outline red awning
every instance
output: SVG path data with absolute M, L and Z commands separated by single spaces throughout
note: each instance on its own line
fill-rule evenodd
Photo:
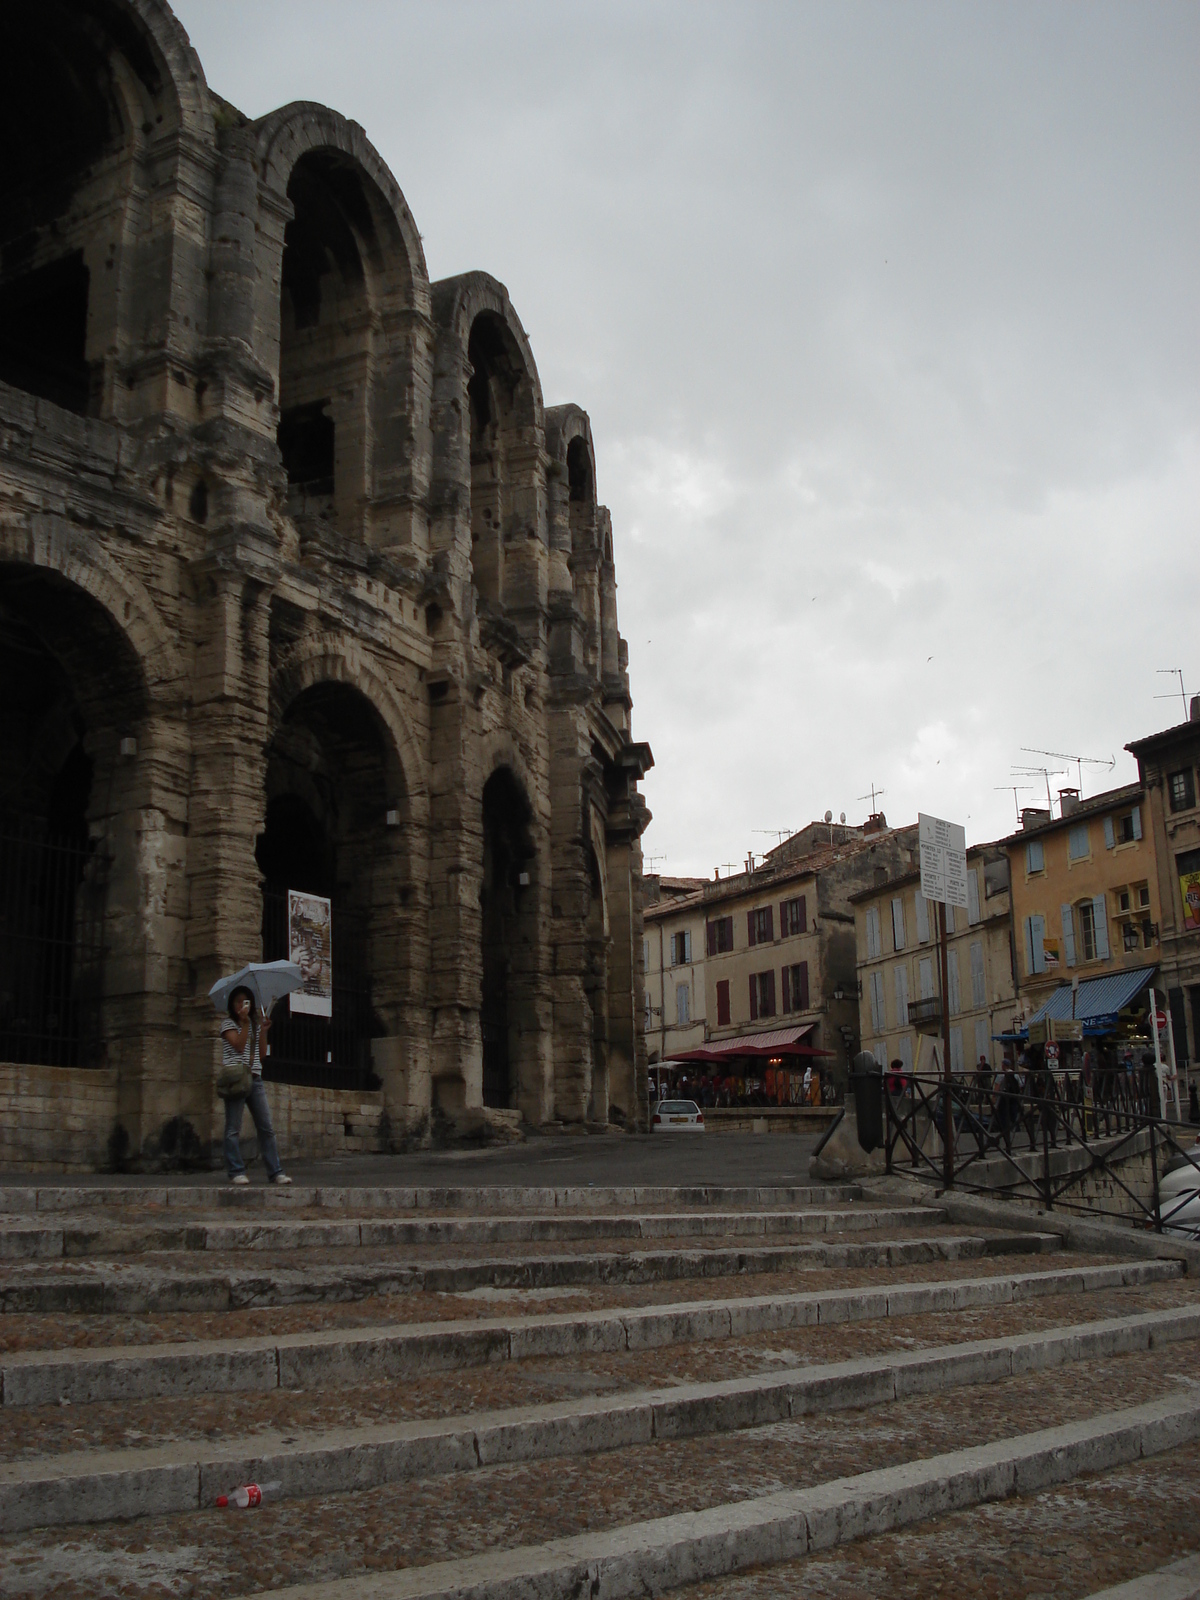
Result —
M 689 1051 L 676 1052 L 663 1064 L 680 1063 L 728 1063 L 739 1057 L 761 1058 L 784 1057 L 824 1057 L 834 1053 L 817 1049 L 805 1042 L 815 1029 L 815 1022 L 796 1027 L 760 1032 L 713 1041 Z

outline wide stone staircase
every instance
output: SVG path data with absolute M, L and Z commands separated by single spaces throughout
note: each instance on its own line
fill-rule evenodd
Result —
M 2 1596 L 239 1596 L 262 1592 L 324 1600 L 640 1596 L 1081 1596 L 1142 1577 L 1200 1548 L 1200 1293 L 1184 1262 L 1155 1252 L 1149 1239 L 1111 1233 L 1104 1251 L 1065 1249 L 1054 1227 L 953 1221 L 953 1205 L 887 1180 L 809 1188 L 422 1188 L 10 1187 L 0 1190 L 0 1587 Z M 245 1483 L 275 1485 L 257 1510 L 218 1509 L 216 1498 Z

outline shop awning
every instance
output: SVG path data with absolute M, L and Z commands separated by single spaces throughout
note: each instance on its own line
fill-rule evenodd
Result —
M 692 1050 L 673 1053 L 665 1064 L 684 1063 L 731 1064 L 734 1059 L 741 1057 L 764 1059 L 779 1057 L 810 1058 L 828 1056 L 833 1053 L 817 1049 L 808 1042 L 816 1026 L 815 1022 L 789 1028 L 759 1032 L 713 1041 Z
M 1157 970 L 1154 965 L 1120 972 L 1080 982 L 1072 1011 L 1072 986 L 1066 983 L 1056 990 L 1030 1020 L 1032 1024 L 1048 1018 L 1059 1020 L 1077 1019 L 1082 1021 L 1084 1034 L 1092 1037 L 1115 1031 L 1119 1014 L 1152 982 Z M 1019 1037 L 1028 1037 L 1027 1028 Z

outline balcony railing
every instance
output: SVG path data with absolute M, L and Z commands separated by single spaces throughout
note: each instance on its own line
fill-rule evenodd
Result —
M 938 996 L 908 1002 L 908 1024 L 919 1031 L 936 1031 L 941 1028 L 942 1016 L 941 1000 Z

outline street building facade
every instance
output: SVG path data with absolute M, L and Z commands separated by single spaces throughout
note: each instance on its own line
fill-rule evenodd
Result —
M 645 1097 L 641 835 L 649 817 L 637 786 L 652 756 L 633 736 L 626 648 L 618 630 L 613 526 L 600 502 L 590 420 L 578 404 L 545 405 L 534 355 L 506 287 L 483 271 L 430 283 L 420 234 L 397 181 L 358 124 L 331 108 L 302 102 L 250 119 L 208 88 L 200 61 L 165 0 L 106 0 L 105 5 L 9 7 L 4 48 L 23 88 L 4 110 L 19 152 L 0 179 L 0 840 L 4 913 L 0 940 L 0 1160 L 49 1165 L 209 1160 L 221 1136 L 212 981 L 252 959 L 288 956 L 288 892 L 328 901 L 332 918 L 332 1021 L 277 1015 L 268 1065 L 282 1146 L 291 1155 L 393 1147 L 432 1129 L 639 1120 Z
M 705 946 L 705 924 L 702 897 L 706 880 L 647 875 L 645 882 L 644 943 L 645 997 L 644 1029 L 646 1038 L 648 1070 L 670 1059 L 703 1043 L 706 1037 Z
M 1190 699 L 1190 720 L 1126 746 L 1137 759 L 1144 792 L 1149 836 L 1154 844 L 1161 972 L 1168 999 L 1177 1061 L 1180 1068 L 1200 1061 L 1200 803 L 1200 695 Z
M 938 931 L 938 906 L 921 895 L 920 871 L 906 871 L 853 897 L 858 982 L 859 1031 L 863 1046 L 885 1067 L 898 1060 L 906 1072 L 930 1072 L 942 1067 L 943 1004 L 948 1006 L 950 1063 L 954 1072 L 970 1072 L 983 1057 L 994 1071 L 1004 1054 L 996 1037 L 1011 1026 L 1014 1014 L 1015 982 L 1008 855 L 1003 845 L 987 844 L 967 848 L 968 909 L 947 906 L 947 995 L 942 996 Z

